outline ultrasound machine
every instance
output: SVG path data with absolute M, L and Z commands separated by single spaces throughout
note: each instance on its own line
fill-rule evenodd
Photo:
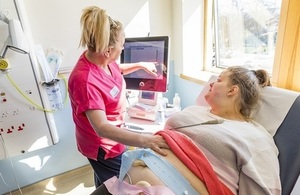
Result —
M 152 62 L 155 63 L 157 71 L 157 77 L 153 76 L 143 70 L 139 70 L 127 75 L 123 75 L 126 82 L 126 90 L 135 90 L 139 91 L 138 100 L 134 104 L 130 105 L 127 111 L 129 117 L 153 121 L 157 120 L 159 107 L 158 100 L 160 96 L 161 98 L 161 93 L 167 91 L 168 83 L 168 73 L 169 65 L 168 67 L 169 53 L 169 36 L 156 36 L 152 37 L 147 37 L 125 38 L 124 49 L 121 54 L 120 63 Z

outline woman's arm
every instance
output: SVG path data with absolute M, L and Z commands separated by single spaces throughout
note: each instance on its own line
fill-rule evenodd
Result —
M 117 127 L 111 124 L 109 124 L 106 118 L 105 112 L 101 110 L 90 110 L 85 112 L 92 126 L 98 135 L 115 141 L 129 146 L 132 146 L 144 148 L 149 148 L 158 153 L 165 156 L 166 154 L 167 153 L 160 148 L 164 148 L 168 149 L 169 147 L 165 141 L 161 136 L 157 135 L 144 134 L 140 134 L 133 132 L 128 131 Z
M 156 63 L 154 62 L 140 62 L 138 63 L 123 63 L 119 65 L 119 66 L 121 70 L 124 75 L 129 74 L 138 70 L 141 69 L 145 70 L 148 73 L 156 77 L 157 75 Z
M 240 174 L 239 185 L 239 195 L 255 194 L 259 194 L 280 195 L 281 193 L 281 187 L 279 175 L 279 165 L 277 161 L 273 159 L 277 159 L 277 154 L 270 150 L 266 150 L 252 157 L 248 163 L 242 167 Z

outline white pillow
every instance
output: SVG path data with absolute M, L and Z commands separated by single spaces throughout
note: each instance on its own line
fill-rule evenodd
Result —
M 260 106 L 257 111 L 254 111 L 252 115 L 254 120 L 256 121 L 266 128 L 267 131 L 273 136 L 274 136 L 278 128 L 284 119 L 291 106 L 295 100 L 300 94 L 299 92 L 297 92 L 276 87 L 264 87 L 262 90 L 262 97 L 260 101 Z M 209 88 L 209 84 L 217 79 L 217 75 L 213 75 L 209 80 L 204 86 L 197 99 L 196 100 L 196 105 L 209 106 L 204 99 L 204 95 L 208 92 Z
M 297 92 L 280 88 L 276 87 L 264 87 L 262 91 L 262 98 L 260 101 L 260 108 L 255 112 L 253 112 L 253 119 L 259 123 L 266 128 L 269 133 L 273 136 L 274 136 L 278 128 L 281 124 L 295 100 L 300 94 L 299 92 Z

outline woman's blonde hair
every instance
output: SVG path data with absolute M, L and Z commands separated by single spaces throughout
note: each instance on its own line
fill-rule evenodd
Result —
M 114 46 L 116 44 L 119 33 L 124 29 L 121 23 L 112 19 L 106 14 L 106 10 L 100 8 L 96 6 L 91 6 L 84 9 L 80 20 L 82 31 L 80 43 L 80 46 L 85 47 L 94 52 L 98 52 L 103 53 L 107 49 Z

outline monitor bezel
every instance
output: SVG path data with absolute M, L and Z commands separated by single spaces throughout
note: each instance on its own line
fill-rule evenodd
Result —
M 126 89 L 129 90 L 151 91 L 158 92 L 166 92 L 168 89 L 169 66 L 169 45 L 170 39 L 169 41 L 169 36 L 150 36 L 148 37 L 133 37 L 125 38 L 124 49 L 121 54 L 120 57 L 120 63 L 130 63 L 124 61 L 124 52 L 126 43 L 133 42 L 145 42 L 145 43 L 153 41 L 163 41 L 164 45 L 164 49 L 163 64 L 164 64 L 166 73 L 163 75 L 167 78 L 163 79 L 152 79 L 148 78 L 144 79 L 138 78 L 133 78 L 127 77 L 124 74 L 124 78 L 126 82 Z M 155 87 L 157 88 L 150 87 L 145 86 L 141 88 L 140 84 L 143 79 L 143 83 L 155 83 L 155 86 L 159 86 L 159 88 Z

